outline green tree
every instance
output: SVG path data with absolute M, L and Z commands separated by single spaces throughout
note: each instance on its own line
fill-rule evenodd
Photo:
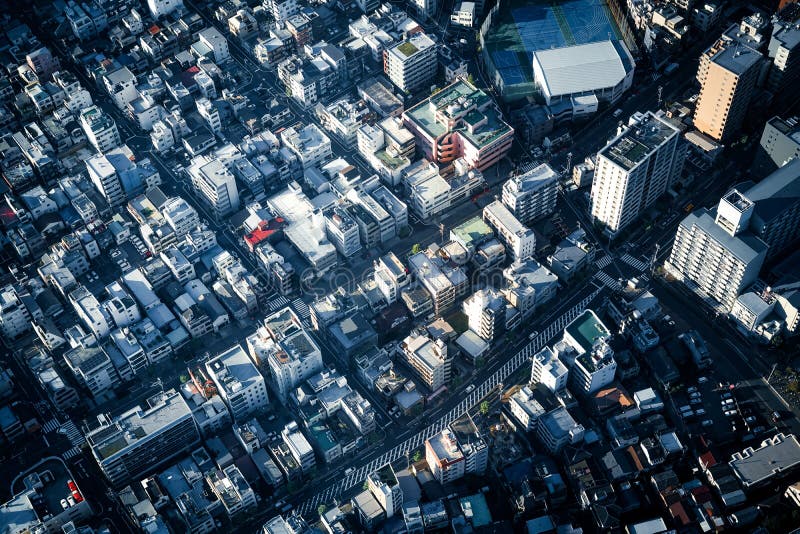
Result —
M 418 243 L 416 243 L 412 245 L 411 250 L 411 254 L 413 255 L 419 253 L 421 250 L 421 245 Z
M 489 412 L 490 408 L 489 402 L 485 400 L 481 402 L 480 407 L 480 412 L 483 416 L 487 416 Z
M 419 462 L 422 458 L 422 454 L 420 450 L 416 450 L 413 455 L 412 457 L 412 461 L 415 462 Z
M 369 485 L 366 479 L 362 485 L 362 490 L 366 491 L 369 490 Z
M 484 358 L 482 357 L 477 357 L 475 360 L 475 367 L 478 368 L 483 367 L 485 364 L 486 363 Z
M 324 504 L 320 504 L 317 509 L 319 516 L 322 516 L 327 510 L 326 506 Z

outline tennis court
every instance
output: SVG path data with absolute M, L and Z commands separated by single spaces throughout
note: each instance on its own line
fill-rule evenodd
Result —
M 502 4 L 495 23 L 486 36 L 486 45 L 495 68 L 503 80 L 505 88 L 510 89 L 514 85 L 532 83 L 532 56 L 534 51 L 571 46 L 612 39 L 621 39 L 621 34 L 607 6 L 606 0 L 559 0 L 535 2 L 520 0 L 511 0 Z

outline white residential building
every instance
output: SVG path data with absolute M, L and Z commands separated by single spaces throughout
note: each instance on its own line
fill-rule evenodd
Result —
M 598 153 L 591 193 L 591 214 L 594 220 L 603 224 L 608 235 L 615 236 L 635 220 L 669 189 L 680 175 L 685 157 L 685 148 L 681 141 L 680 130 L 661 115 L 648 112 L 635 114 L 624 128 Z
M 501 202 L 496 200 L 486 206 L 483 211 L 483 218 L 486 223 L 494 229 L 500 239 L 511 252 L 516 260 L 525 260 L 534 256 L 536 243 L 534 232 L 519 222 L 516 218 Z
M 424 333 L 414 331 L 402 341 L 399 349 L 402 357 L 414 371 L 418 378 L 433 392 L 446 385 L 449 381 L 451 368 L 452 356 L 448 354 L 448 349 L 446 343 L 440 339 L 436 340 L 431 339 Z
M 508 283 L 507 287 L 502 290 L 505 297 L 524 317 L 528 317 L 541 305 L 555 298 L 559 284 L 558 277 L 548 269 L 531 258 L 523 262 L 517 261 L 503 270 L 503 276 Z
M 28 310 L 19 298 L 13 285 L 9 284 L 0 289 L 0 333 L 6 340 L 11 341 L 18 337 L 23 333 L 31 329 L 31 317 Z
M 206 363 L 206 370 L 216 386 L 219 394 L 228 408 L 234 420 L 240 422 L 245 420 L 261 410 L 265 409 L 269 402 L 264 378 L 250 359 L 242 347 L 237 344 Z
M 121 141 L 120 135 L 114 120 L 97 106 L 92 106 L 81 111 L 80 116 L 80 122 L 88 141 L 98 152 L 103 153 L 120 145 Z
M 556 207 L 558 187 L 558 175 L 546 162 L 520 175 L 514 176 L 505 182 L 502 189 L 502 202 L 521 223 L 527 224 L 553 213 Z
M 222 125 L 219 110 L 214 102 L 211 101 L 207 98 L 201 98 L 196 101 L 196 106 L 199 114 L 205 122 L 209 130 L 215 135 L 220 133 L 222 129 Z
M 475 2 L 465 2 L 463 1 L 456 4 L 450 17 L 450 22 L 455 25 L 468 28 L 472 28 L 474 24 L 476 16 L 476 6 Z
M 281 435 L 284 442 L 289 449 L 291 454 L 304 473 L 310 472 L 316 465 L 316 461 L 314 452 L 306 437 L 301 432 L 296 422 L 292 421 L 281 430 Z
M 272 385 L 282 400 L 287 399 L 292 390 L 315 374 L 323 370 L 322 354 L 319 348 L 305 329 L 296 314 L 287 306 L 266 317 L 263 326 L 247 339 L 248 350 L 253 359 L 261 365 L 265 364 L 269 366 Z
M 170 197 L 162 204 L 161 209 L 162 214 L 165 220 L 173 230 L 178 237 L 185 236 L 200 225 L 200 220 L 196 210 L 182 197 Z
M 234 176 L 221 161 L 204 156 L 198 156 L 193 158 L 188 170 L 194 189 L 208 206 L 212 215 L 219 219 L 239 210 L 240 206 L 238 189 Z
M 332 158 L 331 142 L 329 137 L 324 133 L 314 124 L 308 124 L 298 131 L 294 127 L 290 127 L 281 132 L 280 136 L 282 144 L 294 153 L 302 163 L 304 169 L 315 166 L 318 166 Z
M 227 39 L 213 26 L 200 31 L 198 35 L 199 43 L 206 46 L 210 50 L 213 52 L 214 60 L 218 65 L 227 62 L 230 58 L 229 49 Z
M 367 478 L 367 482 L 369 490 L 384 510 L 388 519 L 397 514 L 400 514 L 403 503 L 403 491 L 390 464 L 388 464 L 370 474 Z
M 568 375 L 568 369 L 553 350 L 545 346 L 538 353 L 533 356 L 532 370 L 531 375 L 531 385 L 541 384 L 554 393 L 562 390 L 567 387 Z
M 538 401 L 533 396 L 533 391 L 526 385 L 509 398 L 509 405 L 511 413 L 525 431 L 531 431 L 535 430 L 539 419 L 546 413 L 544 409 Z
M 581 424 L 577 423 L 565 407 L 560 406 L 542 416 L 539 420 L 537 427 L 537 436 L 551 454 L 555 454 L 568 444 L 577 444 L 584 440 L 585 429 Z
M 586 310 L 566 326 L 564 332 L 563 342 L 570 350 L 565 356 L 571 366 L 570 375 L 574 388 L 574 392 L 581 392 L 587 394 L 593 393 L 613 382 L 617 365 L 613 357 L 613 352 L 608 342 L 611 333 L 592 310 Z
M 264 5 L 272 15 L 273 19 L 279 24 L 284 22 L 296 15 L 299 14 L 299 6 L 297 0 L 265 0 Z
M 401 290 L 409 285 L 410 277 L 406 268 L 393 252 L 390 252 L 385 255 L 380 257 L 374 264 L 374 279 L 376 284 L 386 300 L 388 304 L 392 304 L 399 299 Z
M 434 79 L 438 67 L 436 43 L 424 33 L 420 32 L 412 35 L 402 42 L 384 51 L 384 70 L 389 79 L 402 91 L 411 92 L 423 89 L 427 89 Z
M 108 354 L 98 345 L 87 347 L 79 346 L 64 352 L 64 362 L 75 377 L 79 384 L 85 388 L 95 398 L 99 398 L 119 385 L 120 380 L 116 370 Z
M 193 449 L 199 441 L 200 435 L 190 408 L 179 393 L 170 390 L 150 398 L 145 409 L 136 407 L 112 419 L 99 415 L 100 426 L 90 431 L 87 435 L 89 446 L 100 468 L 112 484 L 117 489 L 151 474 L 160 466 Z
M 336 206 L 334 210 L 326 215 L 325 220 L 326 232 L 329 240 L 343 256 L 350 257 L 358 253 L 362 249 L 361 244 L 358 225 L 346 211 Z
M 669 259 L 665 264 L 665 270 L 692 289 L 696 290 L 720 303 L 726 311 L 731 309 L 738 295 L 756 280 L 766 257 L 768 245 L 749 230 L 749 222 L 754 210 L 754 204 L 734 189 L 721 199 L 715 217 L 711 210 L 702 209 L 688 215 L 679 225 Z
M 147 0 L 148 7 L 152 16 L 157 19 L 170 14 L 177 9 L 183 9 L 183 0 Z
M 449 428 L 445 428 L 444 430 L 425 441 L 425 455 L 426 461 L 434 477 L 442 484 L 448 484 L 463 477 L 465 473 L 465 461 L 464 456 L 458 445 L 455 434 Z
M 486 341 L 491 341 L 505 330 L 506 324 L 506 308 L 507 304 L 501 293 L 490 288 L 477 291 L 463 301 L 463 312 L 467 317 L 469 329 Z
M 107 337 L 113 324 L 110 317 L 104 308 L 100 306 L 99 301 L 88 289 L 83 286 L 79 286 L 69 294 L 69 300 L 72 305 L 74 310 L 78 317 L 97 339 L 101 339 Z

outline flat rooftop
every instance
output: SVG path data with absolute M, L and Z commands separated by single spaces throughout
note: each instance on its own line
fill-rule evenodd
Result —
M 729 463 L 735 474 L 745 487 L 757 485 L 774 477 L 782 476 L 800 465 L 800 444 L 795 436 L 779 433 L 774 436 L 763 441 L 758 449 L 749 447 L 738 453 L 734 453 Z
M 431 437 L 428 441 L 436 456 L 439 461 L 454 462 L 463 459 L 463 455 L 458 446 L 456 436 L 448 427 L 441 432 Z
M 482 148 L 504 136 L 513 133 L 513 129 L 505 122 L 489 96 L 485 92 L 461 80 L 459 80 L 405 112 L 404 116 L 435 139 L 449 132 L 457 132 L 478 148 Z M 443 118 L 456 119 L 454 128 L 449 128 Z
M 609 336 L 610 332 L 595 313 L 591 310 L 586 310 L 572 321 L 564 330 L 581 346 L 585 352 L 590 352 L 595 341 L 600 338 Z
M 672 137 L 679 134 L 679 130 L 665 120 L 648 111 L 636 122 L 632 121 L 626 129 L 601 150 L 600 154 L 615 164 L 627 170 L 631 170 L 650 154 Z

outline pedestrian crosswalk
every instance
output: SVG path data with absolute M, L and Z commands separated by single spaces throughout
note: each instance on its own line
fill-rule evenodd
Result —
M 269 311 L 273 312 L 286 306 L 289 304 L 289 300 L 283 296 L 278 296 L 268 302 Z
M 43 432 L 48 433 L 54 432 L 54 431 L 58 430 L 61 424 L 57 419 L 53 418 L 42 425 Z
M 79 447 L 73 447 L 62 454 L 63 459 L 65 460 L 69 460 L 72 458 L 81 454 L 81 448 Z
M 648 270 L 649 266 L 648 264 L 634 257 L 627 253 L 620 258 L 624 262 L 631 266 L 640 271 L 644 271 Z
M 308 307 L 305 302 L 303 302 L 301 298 L 296 298 L 291 303 L 294 310 L 298 315 L 302 319 L 308 319 L 310 316 L 310 311 Z
M 595 265 L 600 269 L 604 268 L 612 263 L 612 259 L 609 255 L 604 255 L 603 257 L 595 261 Z
M 60 427 L 59 432 L 65 435 L 70 442 L 74 447 L 80 447 L 85 443 L 85 439 L 82 433 L 72 421 L 68 421 Z
M 613 290 L 618 290 L 622 288 L 621 284 L 619 280 L 615 279 L 603 271 L 599 271 L 595 273 L 594 278 Z

